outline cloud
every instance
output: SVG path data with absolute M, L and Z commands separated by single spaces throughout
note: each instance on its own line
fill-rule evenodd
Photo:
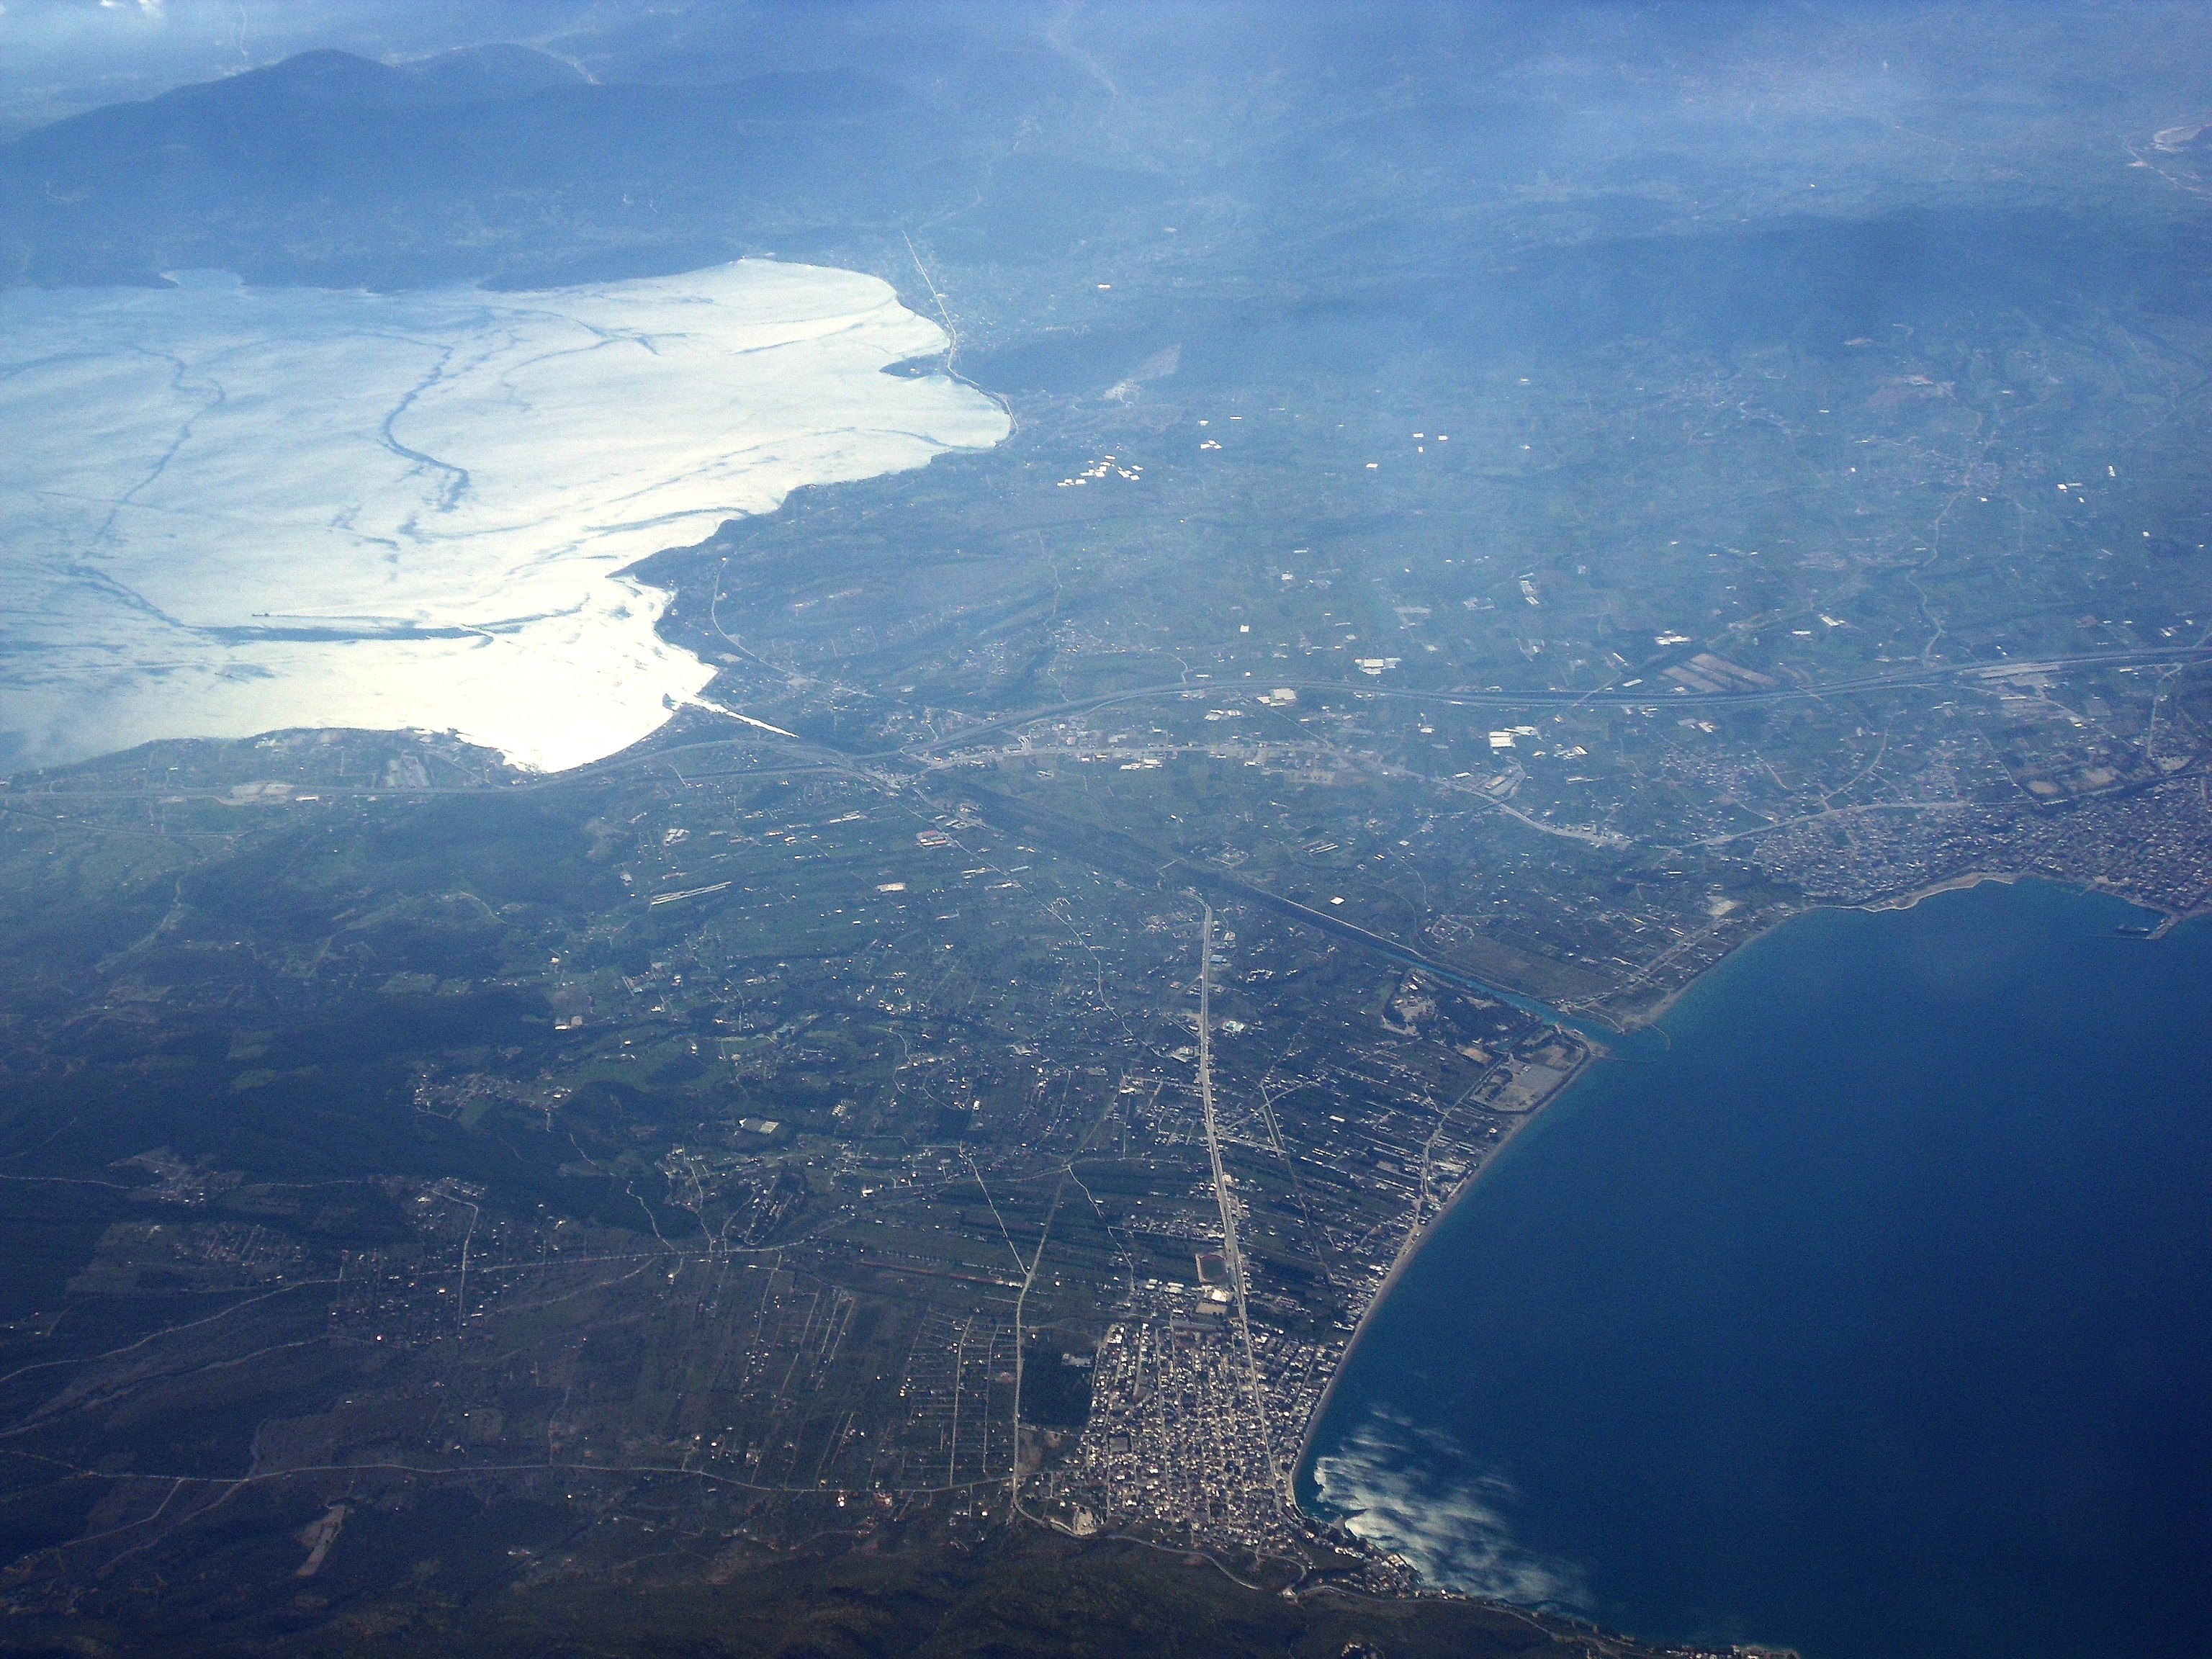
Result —
M 1520 1492 L 1503 1475 L 1474 1470 L 1463 1449 L 1449 1435 L 1418 1426 L 1387 1407 L 1377 1407 L 1341 1447 L 1316 1462 L 1315 1477 L 1321 1510 L 1364 1540 L 1405 1559 L 1430 1584 L 1528 1606 L 1585 1611 L 1590 1603 L 1580 1568 L 1529 1551 L 1516 1540 L 1508 1515 L 1522 1502 Z

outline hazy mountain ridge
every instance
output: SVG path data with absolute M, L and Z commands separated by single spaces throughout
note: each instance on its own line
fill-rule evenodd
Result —
M 1386 34 L 1341 7 L 1255 9 L 1224 4 L 1100 9 L 1073 33 L 1049 7 L 912 9 L 878 4 L 792 10 L 766 6 L 604 22 L 530 46 L 476 47 L 396 67 L 327 52 L 59 121 L 0 148 L 0 283 L 153 280 L 161 270 L 214 264 L 269 281 L 411 287 L 471 276 L 519 284 L 557 276 L 582 259 L 593 277 L 650 275 L 751 252 L 892 264 L 903 234 L 978 264 L 1048 262 L 1085 251 L 1112 259 L 1171 224 L 1190 240 L 1170 261 L 1201 286 L 1229 270 L 1273 287 L 1273 260 L 1354 266 L 1452 246 L 1492 255 L 1626 234 L 1708 234 L 1789 214 L 1830 218 L 2009 201 L 2031 212 L 2082 197 L 2149 204 L 2127 172 L 2127 142 L 2166 129 L 2196 100 L 2185 8 L 2143 7 L 2127 43 L 2100 35 L 2094 8 L 2032 7 L 1995 38 L 1969 9 L 1713 7 L 1660 19 L 1627 7 L 1404 6 Z M 2007 87 L 2002 100 L 1961 66 L 1972 62 Z
M 906 181 L 882 174 L 884 121 L 928 127 L 896 85 L 851 71 L 779 72 L 703 88 L 595 87 L 563 60 L 521 47 L 489 47 L 395 68 L 335 51 L 305 54 L 273 67 L 64 119 L 0 149 L 0 261 L 16 283 L 146 282 L 162 270 L 216 265 L 270 280 L 404 286 L 496 272 L 502 251 L 560 240 L 589 220 L 636 245 L 645 265 L 667 264 L 645 250 L 677 241 L 679 262 L 701 263 L 697 229 L 670 223 L 704 205 L 740 234 L 847 210 L 882 214 Z

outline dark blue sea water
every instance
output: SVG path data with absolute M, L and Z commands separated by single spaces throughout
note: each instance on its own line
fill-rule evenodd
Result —
M 1510 1146 L 1430 1240 L 1362 1339 L 1301 1476 L 1306 1501 L 1401 1551 L 1438 1582 L 1566 1607 L 1648 1636 L 1790 1644 L 1811 1659 L 2112 1659 L 2212 1654 L 2212 925 L 2188 924 L 2155 943 L 2114 931 L 2147 919 L 2114 901 L 2027 883 L 1941 895 L 1905 913 L 1820 912 L 1795 921 L 1723 964 L 1672 1012 L 1662 1060 L 1602 1064 Z

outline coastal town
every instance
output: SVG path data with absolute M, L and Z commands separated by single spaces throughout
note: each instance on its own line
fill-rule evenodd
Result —
M 287 898 L 256 916 L 161 904 L 131 924 L 143 943 L 95 961 L 46 957 L 19 994 L 18 1044 L 71 1042 L 41 1009 L 100 1006 L 127 1067 L 259 1115 L 365 1088 L 392 1116 L 374 1180 L 201 1141 L 142 1090 L 66 1176 L 112 1191 L 82 1267 L 13 1334 L 50 1354 L 75 1327 L 96 1335 L 64 1407 L 21 1419 L 22 1445 L 88 1468 L 118 1400 L 156 1425 L 191 1410 L 192 1376 L 273 1346 L 302 1355 L 239 1430 L 248 1486 L 217 1439 L 193 1474 L 142 1436 L 143 1465 L 102 1476 L 112 1529 L 38 1558 L 26 1605 L 102 1559 L 183 1547 L 198 1516 L 246 1492 L 278 1511 L 398 1515 L 424 1480 L 560 1494 L 617 1528 L 669 1525 L 774 1552 L 822 1533 L 971 1542 L 1021 1519 L 1068 1540 L 1156 1544 L 1293 1593 L 1433 1594 L 1407 1561 L 1300 1497 L 1299 1477 L 1349 1347 L 1402 1262 L 1515 1133 L 1596 1059 L 1623 1052 L 1704 968 L 1809 904 L 1886 902 L 1990 874 L 2091 883 L 2136 900 L 2148 933 L 2212 888 L 2193 657 L 2141 657 L 2145 713 L 2104 705 L 2156 744 L 2155 776 L 2053 807 L 1959 711 L 1975 675 L 1929 675 L 1955 735 L 1859 779 L 1860 805 L 1809 780 L 1760 834 L 1725 827 L 1755 796 L 1740 763 L 1706 762 L 1629 694 L 1503 725 L 1495 694 L 1382 695 L 1358 680 L 1154 691 L 985 721 L 930 714 L 887 748 L 681 720 L 661 743 L 599 769 L 533 781 L 452 739 L 291 735 L 225 746 L 181 744 L 9 782 L 3 800 L 19 861 L 37 836 L 47 892 L 97 915 L 117 858 L 222 860 Z M 1601 805 L 1610 764 L 1705 787 L 1663 842 Z M 344 884 L 365 840 L 419 849 L 416 874 L 364 896 Z M 1684 694 L 1720 722 L 1799 696 L 1774 684 Z M 1565 750 L 1588 792 L 1572 824 L 1538 786 Z M 1411 763 L 1446 735 L 1491 769 Z M 221 1322 L 179 1322 L 175 1297 L 226 1297 Z M 334 1522 L 301 1559 L 343 1549 Z

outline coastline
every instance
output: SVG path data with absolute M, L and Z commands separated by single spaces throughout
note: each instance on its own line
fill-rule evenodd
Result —
M 1522 1131 L 1567 1095 L 1601 1060 L 1621 1058 L 1614 1048 L 1583 1036 L 1584 1050 L 1581 1059 L 1552 1091 L 1517 1119 L 1492 1152 L 1434 1213 L 1408 1235 L 1357 1322 L 1305 1425 L 1291 1471 L 1289 1495 L 1294 1510 L 1316 1521 L 1296 1495 L 1300 1473 L 1307 1468 L 1319 1429 L 1374 1317 L 1438 1225 L 1480 1185 L 1482 1180 Z M 1747 946 L 1819 906 L 1812 905 L 1777 918 L 1750 933 L 1702 971 L 1673 989 L 1639 1016 L 1624 1017 L 1616 1029 L 1621 1036 L 1655 1029 L 1689 991 Z M 1882 901 L 1883 908 L 1905 908 L 1935 892 L 1991 878 L 1978 875 L 1957 878 L 1911 896 L 1906 902 Z
M 2173 1312 L 2205 1290 L 2188 1245 L 2207 1129 L 2192 1101 L 2212 933 L 2178 926 L 2161 951 L 2138 948 L 2154 920 L 2098 883 L 2042 879 L 2017 868 L 1985 894 L 1953 869 L 1899 886 L 1960 893 L 1923 910 L 1924 890 L 1872 894 L 1778 940 L 1669 1022 L 1679 1054 L 1666 1068 L 1606 1073 L 1447 1237 L 1422 1239 L 1434 1259 L 1391 1287 L 1396 1310 L 1363 1332 L 1329 1437 L 1312 1436 L 1297 1493 L 1306 1511 L 1418 1565 L 1431 1583 L 1519 1596 L 1537 1566 L 1577 1566 L 1607 1625 L 1663 1641 L 1712 1630 L 1868 1654 L 1917 1650 L 1910 1642 L 1854 1648 L 1838 1633 L 1908 1617 L 1852 1596 L 1853 1569 L 1886 1551 L 1916 1617 L 1948 1595 L 1945 1563 L 1915 1557 L 1920 1539 L 1953 1536 L 1992 1618 L 2049 1594 L 2056 1605 L 2094 1608 L 2100 1587 L 2052 1581 L 2064 1539 L 2037 1533 L 2035 1490 L 2059 1488 L 2073 1407 L 2021 1413 L 2002 1378 L 2032 1376 L 2035 1402 L 2096 1395 L 2100 1334 L 2163 1321 L 2199 1343 L 2204 1324 Z M 2025 1433 L 1928 1436 L 1928 1447 L 2004 1443 L 2002 1459 L 1923 1462 L 1944 1474 L 1939 1492 L 1870 1455 L 1889 1424 L 1958 1419 Z M 1787 1524 L 1808 1488 L 1840 1494 L 1824 1521 L 1850 1548 L 1799 1549 Z M 1942 1322 L 1899 1312 L 1893 1273 L 1957 1310 Z M 1791 1386 L 1730 1389 L 1747 1352 Z M 2147 1408 L 2126 1399 L 2096 1406 L 2112 1425 L 2142 1426 Z M 2154 1407 L 2185 1423 L 2191 1401 L 2180 1373 Z M 1807 1243 L 1778 1263 L 1765 1243 L 1798 1224 Z M 2140 1212 L 2170 1218 L 2136 1234 L 2109 1218 Z M 2004 1316 L 1981 1328 L 1990 1285 L 2005 1286 Z M 1710 1582 L 1696 1575 L 1718 1539 L 1730 1556 Z M 1789 1455 L 1751 1462 L 1725 1454 L 1753 1442 Z M 1952 1358 L 1998 1382 L 1960 1384 Z M 2022 1651 L 2074 1652 L 2072 1632 Z M 2158 1440 L 2144 1434 L 2141 1468 L 2158 1468 Z
M 1315 1520 L 1296 1495 L 1299 1473 L 1306 1468 L 1322 1422 L 1326 1419 L 1341 1381 L 1376 1316 L 1435 1230 L 1480 1186 L 1483 1179 L 1523 1130 L 1569 1094 L 1600 1060 L 1622 1057 L 1614 1048 L 1576 1030 L 1583 1048 L 1583 1055 L 1553 1090 L 1519 1117 L 1484 1160 L 1435 1212 L 1407 1236 L 1376 1290 L 1361 1313 L 1305 1425 L 1291 1470 L 1289 1494 L 1293 1509 Z M 1747 946 L 1807 912 L 1799 909 L 1776 919 L 1748 934 L 1705 969 L 1671 991 L 1640 1015 L 1606 1022 L 1620 1037 L 1655 1029 L 1687 992 Z M 1556 1026 L 1571 1030 L 1558 1017 L 1571 1011 L 1553 1009 Z
M 1298 1437 L 1298 1455 L 1290 1468 L 1290 1503 L 1308 1520 L 1318 1520 L 1298 1498 L 1298 1478 L 1314 1452 L 1314 1440 L 1336 1398 L 1336 1390 L 1376 1314 L 1440 1223 L 1474 1191 L 1522 1131 L 1567 1096 L 1600 1060 L 1615 1060 L 1620 1056 L 1589 1037 L 1583 1037 L 1583 1055 L 1558 1086 L 1520 1117 L 1478 1168 L 1429 1218 L 1407 1235 L 1376 1291 L 1356 1322 L 1325 1388 L 1305 1423 L 1305 1433 Z M 1857 905 L 1806 905 L 1753 930 L 1692 979 L 1684 981 L 1644 1012 L 1621 1024 L 1621 1033 L 1656 1029 L 1681 999 L 1740 952 L 1784 926 L 1819 909 L 1854 909 L 1876 915 L 1880 911 L 1906 911 L 1940 894 L 1954 894 L 1990 882 L 2006 888 L 2025 880 L 2050 880 L 2078 891 L 2103 891 L 2161 917 L 2149 938 L 2158 938 L 2186 916 L 2112 890 L 2094 880 L 2068 880 L 2062 876 L 2044 876 L 2020 869 L 1972 869 L 1965 873 Z
M 1319 1428 L 1327 1416 L 1339 1387 L 1374 1317 L 1433 1232 L 1478 1186 L 1516 1139 L 1534 1121 L 1565 1096 L 1603 1055 L 1592 1046 L 1550 1093 L 1519 1117 L 1482 1163 L 1434 1212 L 1407 1235 L 1385 1275 L 1361 1313 L 1308 1419 L 1290 1471 L 1288 1496 L 1293 1509 L 1310 1520 L 1317 1520 L 1297 1497 L 1299 1473 L 1307 1466 Z
M 1586 1037 L 1583 1057 L 1552 1092 L 1520 1116 L 1486 1159 L 1436 1211 L 1407 1237 L 1359 1317 L 1306 1424 L 1290 1474 L 1288 1495 L 1293 1508 L 1310 1520 L 1318 1520 L 1297 1498 L 1297 1484 L 1310 1459 L 1319 1429 L 1373 1319 L 1437 1227 L 1474 1191 L 1513 1141 L 1531 1123 L 1565 1097 L 1600 1060 L 1621 1058 L 1614 1050 Z M 2148 937 L 2157 939 L 2193 913 L 2180 913 L 2117 892 L 2097 880 L 2082 881 L 2022 871 L 1972 871 L 1882 898 L 1854 904 L 1812 903 L 1777 918 L 1747 934 L 1705 969 L 1666 994 L 1643 1014 L 1622 1020 L 1621 1034 L 1656 1029 L 1683 997 L 1743 950 L 1794 920 L 1820 909 L 1831 908 L 1875 913 L 1908 911 L 1939 894 L 1971 890 L 1985 883 L 2007 885 L 2043 879 L 2086 893 L 2099 892 L 2119 898 L 2161 917 Z
M 1297 1497 L 1299 1474 L 1309 1464 L 1316 1438 L 1350 1364 L 1375 1317 L 1436 1229 L 1481 1184 L 1484 1177 L 1527 1127 L 1570 1093 L 1601 1060 L 1621 1058 L 1613 1048 L 1577 1030 L 1574 1034 L 1583 1044 L 1583 1056 L 1549 1093 L 1517 1118 L 1491 1152 L 1431 1216 L 1408 1234 L 1357 1322 L 1306 1424 L 1290 1470 L 1288 1498 L 1294 1510 L 1310 1520 L 1318 1520 Z M 1742 948 L 1806 912 L 1795 911 L 1753 931 L 1704 970 L 1669 993 L 1640 1016 L 1607 1022 L 1620 1037 L 1654 1029 L 1691 988 L 1702 982 L 1715 968 L 1734 957 Z M 1572 1029 L 1556 1017 L 1569 1011 L 1553 1010 L 1555 1025 L 1563 1030 Z
M 2024 872 L 1971 872 L 1908 892 L 1848 908 L 1872 913 L 1906 911 L 1942 893 L 1970 890 L 1984 883 L 2008 885 L 2034 878 Z M 2065 884 L 2088 890 L 2092 884 Z
M 2118 899 L 2135 908 L 2157 916 L 2160 921 L 2142 937 L 2152 939 L 2160 939 L 2179 924 L 2198 915 L 2212 914 L 2212 904 L 2179 910 L 2121 890 L 2102 878 L 2077 879 L 2033 872 L 1969 872 L 1913 891 L 1848 908 L 1874 912 L 1909 910 L 1927 899 L 1944 892 L 1969 890 L 1984 883 L 2007 885 L 2029 881 L 2045 881 L 2085 894 L 2096 894 Z
M 1644 1012 L 1634 1017 L 1623 1017 L 1623 1033 L 1653 1030 L 1692 988 L 1702 983 L 1711 973 L 1747 947 L 1820 905 L 1808 905 L 1769 921 L 1735 942 L 1721 957 L 1661 998 Z M 1550 1103 L 1549 1098 L 1536 1109 Z M 1571 1076 L 1580 1076 L 1580 1068 Z
M 1744 949 L 1798 917 L 1826 908 L 1873 913 L 1907 911 L 1930 898 L 1947 892 L 1966 890 L 1984 884 L 2011 885 L 2025 881 L 2046 881 L 2087 893 L 2104 893 L 2162 918 L 2148 937 L 2157 938 L 2194 915 L 2212 913 L 2212 906 L 2191 911 L 2179 911 L 2118 890 L 2097 878 L 2083 880 L 2030 871 L 1972 871 L 1918 888 L 1859 903 L 1814 902 L 1765 923 L 1735 943 L 1725 954 L 1658 1000 L 1644 1014 L 1622 1018 L 1624 1033 L 1655 1028 L 1688 992 Z

